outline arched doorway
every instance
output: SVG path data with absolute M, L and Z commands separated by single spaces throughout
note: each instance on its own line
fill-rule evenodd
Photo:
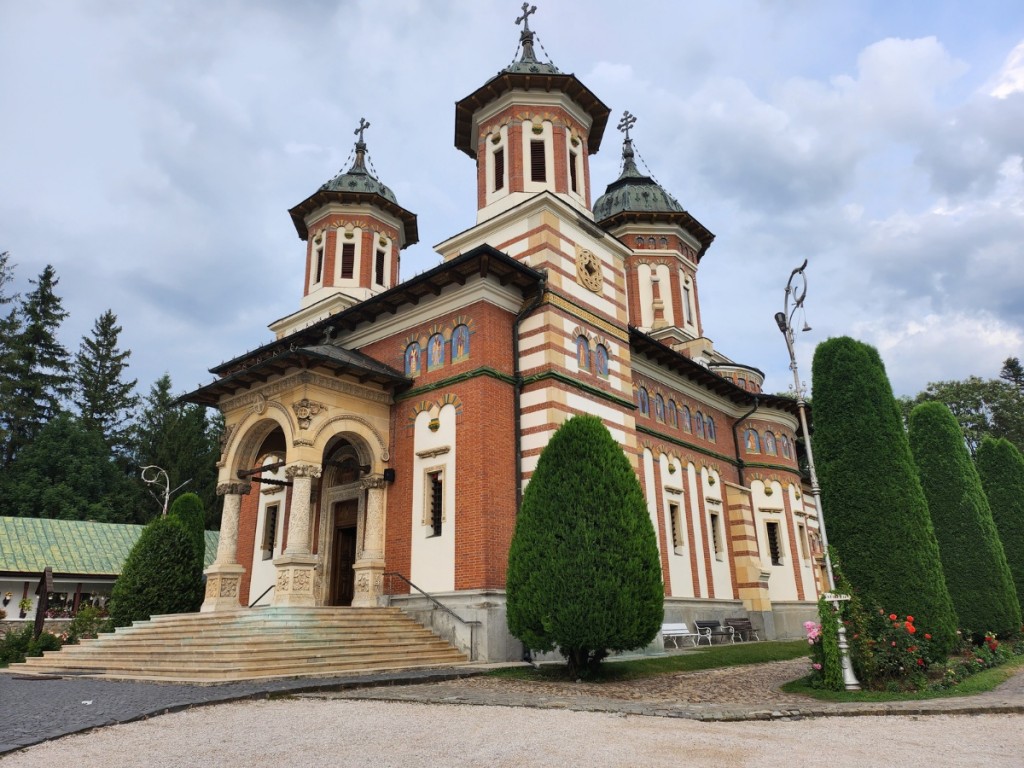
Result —
M 365 511 L 365 495 L 360 480 L 369 467 L 368 457 L 356 444 L 340 436 L 330 443 L 324 453 L 324 481 L 321 488 L 321 507 L 324 511 L 321 528 L 325 544 L 323 549 L 325 577 L 324 603 L 328 605 L 347 606 L 352 604 L 355 592 L 355 565 L 359 554 Z

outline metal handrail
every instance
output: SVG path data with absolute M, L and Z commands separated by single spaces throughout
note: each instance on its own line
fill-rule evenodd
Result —
M 451 616 L 459 622 L 468 627 L 470 631 L 470 661 L 475 661 L 476 650 L 475 647 L 475 627 L 480 626 L 482 622 L 475 620 L 468 620 L 464 619 L 455 613 L 448 607 L 443 604 L 434 597 L 413 583 L 399 572 L 388 572 L 383 575 L 386 577 L 396 577 L 426 598 L 435 606 Z M 389 602 L 392 592 L 389 588 Z
M 250 608 L 254 607 L 260 600 L 276 586 L 275 584 L 271 584 L 267 589 L 248 606 Z

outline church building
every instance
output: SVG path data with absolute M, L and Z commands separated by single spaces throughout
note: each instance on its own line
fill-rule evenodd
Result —
M 698 270 L 715 236 L 636 164 L 630 133 L 635 119 L 627 112 L 617 126 L 623 134 L 621 174 L 602 189 L 590 174 L 589 159 L 603 143 L 611 110 L 578 78 L 538 59 L 525 3 L 518 59 L 455 104 L 455 146 L 476 163 L 477 224 L 438 244 L 439 265 L 403 282 L 399 274 L 402 251 L 418 241 L 417 219 L 368 168 L 365 120 L 359 124 L 353 165 L 288 211 L 305 249 L 303 293 L 297 311 L 270 324 L 273 341 L 210 370 L 217 378 L 185 398 L 221 410 L 226 422 L 217 488 L 225 502 L 216 560 L 208 569 L 204 613 L 258 606 L 400 606 L 480 660 L 518 659 L 523 650 L 506 628 L 504 591 L 508 552 L 521 497 L 545 445 L 562 422 L 580 413 L 599 415 L 635 467 L 659 541 L 667 622 L 749 617 L 764 637 L 798 637 L 824 586 L 816 510 L 802 486 L 796 451 L 798 420 L 795 400 L 762 393 L 763 373 L 714 349 L 702 324 Z

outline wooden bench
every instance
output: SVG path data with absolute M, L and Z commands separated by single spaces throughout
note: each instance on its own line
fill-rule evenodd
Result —
M 698 645 L 701 638 L 706 638 L 709 645 L 711 644 L 711 639 L 710 635 L 697 632 L 691 632 L 686 623 L 666 623 L 660 628 L 664 639 L 672 638 L 674 647 L 678 649 L 678 638 L 684 638 L 689 639 L 695 648 Z
M 693 623 L 700 634 L 709 638 L 709 645 L 713 637 L 729 638 L 730 642 L 735 643 L 735 633 L 733 627 L 729 626 L 723 626 L 721 622 L 717 620 L 698 620 Z
M 749 619 L 736 618 L 734 619 L 725 619 L 725 625 L 732 628 L 736 636 L 743 641 L 749 641 L 752 635 L 754 640 L 760 640 L 756 630 Z

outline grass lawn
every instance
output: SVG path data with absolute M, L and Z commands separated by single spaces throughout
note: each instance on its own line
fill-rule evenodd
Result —
M 771 641 L 713 646 L 680 654 L 602 663 L 598 675 L 589 679 L 595 682 L 608 681 L 618 682 L 645 678 L 672 673 L 794 659 L 808 656 L 808 645 L 805 639 L 789 641 Z M 488 673 L 493 676 L 526 680 L 569 680 L 565 664 L 546 664 L 537 669 L 530 667 L 504 668 Z

